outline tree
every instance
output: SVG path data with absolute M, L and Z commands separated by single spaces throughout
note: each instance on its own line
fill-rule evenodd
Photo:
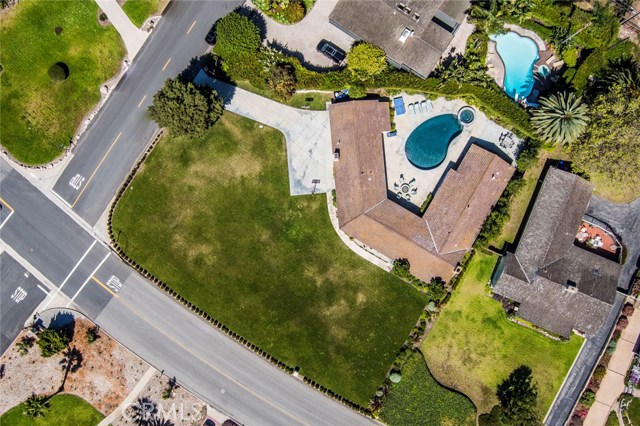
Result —
M 540 99 L 540 108 L 534 110 L 531 122 L 534 128 L 540 136 L 548 142 L 566 144 L 575 141 L 584 131 L 589 121 L 588 110 L 587 105 L 582 103 L 582 97 L 576 97 L 574 93 L 561 92 L 548 97 Z
M 60 352 L 66 348 L 69 342 L 69 338 L 62 330 L 44 329 L 37 334 L 38 339 L 37 343 L 40 348 L 42 357 L 50 357 Z
M 537 387 L 533 382 L 532 371 L 528 366 L 522 365 L 514 370 L 503 382 L 498 385 L 496 394 L 498 398 L 502 412 L 501 417 L 502 424 L 505 426 L 532 426 L 541 424 L 536 411 L 537 395 Z
M 637 122 L 637 117 L 640 117 L 640 96 L 635 95 L 626 85 L 614 84 L 608 92 L 597 95 L 590 106 L 590 115 L 591 119 L 582 138 L 577 139 L 568 145 L 567 150 L 577 168 L 592 174 L 598 174 L 622 186 L 631 187 L 640 185 L 640 169 L 638 165 L 640 161 L 640 127 Z
M 498 3 L 497 0 L 491 0 L 487 1 L 481 0 L 483 1 L 474 1 L 469 13 L 469 21 L 482 29 L 486 34 L 498 34 L 506 32 L 504 28 L 503 23 L 500 18 L 503 13 L 498 7 Z
M 347 56 L 347 66 L 354 76 L 362 80 L 365 80 L 384 71 L 388 68 L 385 51 L 372 44 L 364 42 L 361 42 L 354 45 L 349 52 Z
M 149 422 L 149 426 L 175 426 L 175 425 L 171 420 L 162 418 L 160 417 L 155 417 Z
M 93 343 L 100 337 L 99 334 L 99 330 L 100 330 L 98 326 L 94 326 L 87 329 L 85 335 L 86 340 L 89 344 Z
M 178 135 L 184 135 L 192 137 L 199 137 L 212 127 L 222 114 L 223 110 L 223 103 L 215 91 L 207 87 L 197 86 L 192 83 L 177 78 L 167 80 L 161 90 L 154 95 L 153 103 L 149 108 L 150 116 L 161 126 Z
M 275 65 L 274 69 L 268 79 L 269 88 L 274 92 L 276 99 L 283 102 L 291 99 L 292 95 L 295 91 L 296 85 L 296 81 L 294 71 L 292 65 L 279 63 Z
M 600 94 L 609 92 L 613 86 L 619 85 L 634 93 L 634 96 L 640 96 L 640 64 L 631 57 L 626 57 L 618 58 L 609 61 L 607 66 L 603 71 L 595 84 L 596 92 Z
M 33 418 L 44 417 L 44 416 L 50 407 L 47 396 L 32 394 L 25 402 L 25 408 L 23 414 Z
M 63 353 L 63 358 L 60 362 L 61 367 L 64 371 L 64 375 L 62 383 L 59 389 L 60 392 L 64 391 L 64 386 L 68 377 L 68 374 L 75 372 L 82 366 L 83 357 L 81 351 L 75 347 L 69 348 Z
M 141 426 L 151 426 L 153 420 L 154 420 L 158 410 L 157 404 L 147 397 L 140 397 L 130 406 L 131 412 L 131 418 L 136 425 Z

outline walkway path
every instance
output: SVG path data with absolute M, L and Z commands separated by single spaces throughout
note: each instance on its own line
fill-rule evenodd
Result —
M 287 146 L 288 170 L 291 195 L 298 195 L 329 192 L 334 188 L 333 165 L 328 111 L 306 111 L 290 107 L 220 81 L 208 76 L 201 70 L 194 80 L 196 84 L 213 87 L 225 101 L 225 109 L 279 130 L 284 134 Z M 312 182 L 318 180 L 316 184 Z
M 138 396 L 144 387 L 154 375 L 157 371 L 154 367 L 150 367 L 141 378 L 133 389 L 116 409 L 102 420 L 97 426 L 107 426 L 111 424 L 120 417 L 125 410 L 129 407 Z
M 142 47 L 150 33 L 138 29 L 130 20 L 116 0 L 95 0 L 98 5 L 107 16 L 122 38 L 127 49 L 129 61 L 132 61 Z
M 596 402 L 589 411 L 583 426 L 602 426 L 606 423 L 609 413 L 614 409 L 614 405 L 620 394 L 624 391 L 625 385 L 625 377 L 628 370 L 634 357 L 633 349 L 637 340 L 640 335 L 640 313 L 636 305 L 636 312 L 629 319 L 629 324 L 626 329 L 622 331 L 621 336 L 617 343 L 616 349 L 612 356 L 608 366 L 607 372 L 596 395 Z

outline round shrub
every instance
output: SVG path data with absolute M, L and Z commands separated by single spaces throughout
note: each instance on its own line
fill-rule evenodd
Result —
M 580 49 L 578 48 L 572 48 L 565 50 L 562 55 L 562 59 L 564 60 L 566 65 L 571 68 L 574 68 L 577 64 L 580 54 Z
M 66 80 L 69 76 L 70 72 L 68 67 L 65 63 L 61 62 L 57 62 L 50 67 L 48 71 L 48 74 L 52 81 L 56 82 L 60 82 Z
M 623 315 L 628 316 L 626 317 L 633 315 L 634 311 L 634 309 L 633 304 L 629 303 L 626 303 L 624 306 L 622 311 Z
M 63 31 L 63 28 L 59 26 L 55 27 L 54 31 L 56 35 L 60 35 Z
M 627 317 L 625 315 L 621 315 L 617 322 L 616 329 L 619 330 L 623 330 L 627 327 L 629 322 Z
M 396 384 L 400 382 L 402 378 L 401 374 L 398 372 L 392 372 L 394 373 L 390 374 L 389 379 L 392 383 L 396 383 Z
M 580 400 L 580 404 L 584 407 L 589 408 L 594 404 L 596 398 L 595 394 L 591 389 L 587 389 L 583 394 Z
M 595 369 L 593 375 L 593 380 L 595 383 L 599 385 L 602 381 L 606 373 L 606 368 L 602 365 L 598 365 Z

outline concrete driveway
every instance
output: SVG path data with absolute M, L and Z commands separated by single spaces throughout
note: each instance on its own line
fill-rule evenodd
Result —
M 282 50 L 296 57 L 310 69 L 333 68 L 337 66 L 333 61 L 317 51 L 317 46 L 322 39 L 330 41 L 347 52 L 355 40 L 329 22 L 329 16 L 338 0 L 318 0 L 312 9 L 302 21 L 292 25 L 282 25 L 261 13 L 259 14 L 264 22 L 257 22 L 263 29 L 266 35 L 266 39 L 269 44 L 279 44 Z M 247 1 L 246 6 L 255 8 L 251 2 Z
M 328 111 L 306 111 L 287 106 L 212 78 L 201 70 L 194 80 L 196 84 L 213 87 L 225 101 L 225 109 L 279 130 L 284 134 L 287 147 L 288 169 L 291 195 L 299 195 L 328 192 L 334 188 L 332 152 L 330 134 L 329 115 Z M 318 180 L 316 184 L 312 182 Z

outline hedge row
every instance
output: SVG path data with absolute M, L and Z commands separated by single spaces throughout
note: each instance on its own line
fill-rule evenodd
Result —
M 180 295 L 167 284 L 156 277 L 140 265 L 133 259 L 129 257 L 115 239 L 115 234 L 113 228 L 113 216 L 117 205 L 133 180 L 138 171 L 161 138 L 165 130 L 161 130 L 155 137 L 148 148 L 134 167 L 124 183 L 119 190 L 109 210 L 108 217 L 108 230 L 111 246 L 121 259 L 127 263 L 139 273 L 184 306 L 210 323 L 236 341 L 257 354 L 274 365 L 291 375 L 299 369 L 292 367 L 274 357 L 264 350 L 246 339 Z M 302 381 L 317 390 L 345 405 L 365 415 L 372 415 L 368 409 L 338 394 L 307 377 L 302 377 Z

